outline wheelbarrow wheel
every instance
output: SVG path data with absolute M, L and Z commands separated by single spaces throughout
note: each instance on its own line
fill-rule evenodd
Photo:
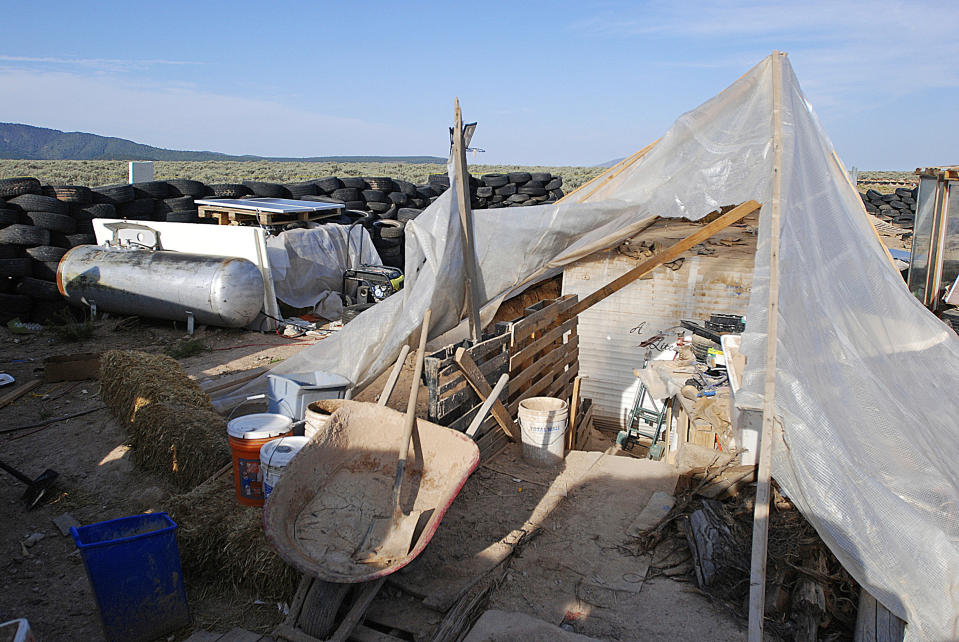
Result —
M 301 611 L 297 621 L 297 626 L 305 633 L 317 639 L 327 639 L 334 629 L 336 624 L 336 616 L 343 601 L 353 585 L 349 584 L 326 582 L 315 578 L 305 597 Z

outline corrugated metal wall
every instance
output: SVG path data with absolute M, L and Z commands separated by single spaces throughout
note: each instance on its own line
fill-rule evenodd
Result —
M 680 269 L 675 271 L 660 267 L 653 271 L 651 278 L 640 279 L 580 314 L 579 326 L 580 346 L 580 376 L 589 378 L 581 383 L 581 395 L 592 399 L 594 404 L 594 423 L 600 428 L 620 430 L 639 386 L 633 370 L 642 367 L 645 349 L 637 346 L 640 342 L 666 329 L 679 324 L 680 319 L 702 320 L 719 313 L 745 314 L 751 289 L 754 241 L 746 247 L 719 248 L 714 256 L 688 256 Z M 583 298 L 637 265 L 640 261 L 627 257 L 615 249 L 595 254 L 564 268 L 562 294 L 577 294 Z M 675 340 L 677 330 L 668 336 L 670 341 Z M 643 324 L 642 330 L 629 332 Z

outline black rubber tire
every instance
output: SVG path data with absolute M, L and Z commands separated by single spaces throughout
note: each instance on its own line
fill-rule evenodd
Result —
M 303 182 L 287 183 L 283 185 L 290 194 L 293 199 L 300 199 L 304 196 L 317 194 L 316 184 L 311 181 L 305 181 Z
M 182 210 L 178 211 L 173 211 L 165 214 L 165 221 L 169 222 L 190 223 L 198 223 L 199 218 L 196 210 Z
M 8 204 L 14 206 L 24 212 L 30 211 L 37 212 L 51 212 L 64 215 L 69 215 L 70 208 L 67 203 L 60 201 L 53 197 L 36 194 L 25 194 L 9 200 Z
M 136 199 L 142 199 L 146 198 L 161 199 L 167 198 L 174 195 L 169 184 L 165 181 L 146 181 L 132 184 L 132 188 Z
M 153 198 L 142 198 L 119 205 L 116 209 L 118 216 L 122 218 L 134 220 L 149 220 L 154 211 L 156 202 Z
M 44 324 L 52 324 L 62 323 L 65 316 L 69 313 L 71 309 L 64 299 L 59 301 L 46 301 L 38 300 L 33 302 L 32 310 L 29 317 L 32 322 Z
M 29 297 L 17 294 L 0 294 L 0 323 L 5 323 L 16 318 L 20 318 L 23 322 L 28 320 L 33 307 L 33 300 Z
M 292 198 L 289 192 L 283 185 L 275 183 L 259 181 L 244 181 L 243 185 L 249 189 L 255 197 L 278 198 Z
M 212 197 L 219 198 L 241 198 L 252 193 L 247 187 L 241 184 L 225 183 L 219 184 L 211 184 L 208 187 L 212 193 Z
M 63 297 L 60 293 L 55 280 L 47 280 L 25 276 L 16 288 L 17 293 L 31 298 L 36 300 L 53 301 L 62 301 Z
M 564 197 L 564 193 L 562 189 L 554 189 L 548 191 L 549 198 L 554 200 L 558 200 Z
M 114 205 L 106 203 L 89 205 L 73 211 L 74 218 L 80 221 L 86 220 L 87 221 L 97 218 L 117 218 L 116 209 Z
M 504 186 L 509 183 L 508 175 L 492 173 L 488 174 L 482 175 L 481 180 L 486 186 L 495 188 Z
M 18 177 L 16 178 L 0 179 L 0 198 L 11 198 L 26 194 L 42 194 L 42 187 L 40 181 L 32 177 Z
M 522 184 L 528 182 L 531 178 L 531 174 L 527 172 L 511 172 L 507 174 L 509 183 L 518 184 Z
M 554 190 L 558 189 L 562 186 L 563 182 L 562 177 L 558 176 L 554 176 L 552 179 L 545 183 L 544 187 L 548 190 Z
M 50 245 L 50 230 L 30 225 L 20 224 L 15 224 L 0 230 L 0 243 L 4 243 L 21 246 L 32 247 L 43 245 Z
M 431 185 L 438 184 L 443 185 L 447 188 L 450 186 L 449 177 L 447 174 L 428 174 L 428 183 Z
M 413 208 L 421 209 L 425 209 L 429 204 L 430 200 L 426 198 L 414 197 L 409 199 L 409 206 Z
M 156 215 L 164 215 L 170 212 L 187 210 L 195 208 L 194 199 L 188 196 L 170 198 L 155 202 L 153 212 Z M 165 220 L 164 217 L 159 220 Z
M 517 185 L 510 183 L 506 185 L 494 189 L 494 194 L 500 196 L 506 197 L 511 196 L 517 193 Z
M 378 215 L 382 218 L 386 218 L 383 215 L 393 209 L 395 215 L 395 210 L 396 206 L 391 203 L 387 203 L 375 201 L 370 201 L 366 203 L 367 208 L 372 212 Z
M 0 228 L 8 226 L 20 222 L 21 218 L 20 212 L 12 209 L 0 209 Z
M 345 306 L 342 315 L 342 321 L 344 325 L 355 319 L 358 315 L 376 304 L 372 303 L 364 303 L 355 305 Z
M 401 192 L 409 197 L 413 197 L 417 196 L 417 188 L 413 183 L 399 179 L 393 179 L 395 190 Z
M 475 194 L 476 198 L 490 198 L 493 194 L 493 188 L 489 186 L 481 186 L 476 189 Z
M 59 267 L 59 261 L 34 261 L 32 267 L 32 276 L 41 280 L 52 281 L 56 280 L 58 265 Z
M 188 196 L 194 198 L 202 198 L 208 194 L 209 190 L 205 184 L 199 181 L 188 179 L 171 179 L 166 182 L 169 189 L 169 194 L 171 197 L 180 196 Z
M 112 185 L 101 186 L 92 188 L 94 202 L 99 203 L 107 203 L 116 205 L 134 200 L 135 196 L 132 186 L 128 184 L 114 184 Z
M 411 208 L 400 208 L 397 213 L 397 220 L 404 223 L 415 219 L 422 211 L 421 209 Z
M 376 202 L 383 203 L 390 203 L 391 201 L 385 192 L 375 189 L 362 190 L 362 198 L 368 203 Z
M 421 184 L 415 186 L 418 194 L 420 198 L 428 199 L 438 194 L 436 192 L 430 184 Z
M 24 248 L 14 245 L 4 244 L 0 244 L 0 259 L 21 258 L 25 256 Z
M 409 197 L 403 192 L 396 191 L 394 192 L 390 192 L 387 196 L 390 201 L 398 207 L 405 207 L 409 201 Z
M 365 177 L 364 179 L 369 186 L 370 189 L 377 190 L 387 193 L 394 191 L 396 188 L 393 179 L 389 177 Z
M 384 239 L 402 239 L 404 235 L 405 222 L 383 219 L 374 223 L 375 236 Z
M 43 194 L 57 199 L 62 202 L 69 203 L 88 204 L 92 202 L 93 196 L 91 191 L 87 186 L 67 185 L 57 185 L 55 186 L 45 186 L 43 189 Z
M 23 221 L 28 222 L 38 228 L 65 233 L 72 233 L 76 231 L 76 221 L 68 215 L 50 212 L 25 212 Z
M 306 195 L 302 197 L 299 200 L 314 202 L 337 204 L 343 204 L 343 201 L 324 195 Z
M 325 194 L 329 194 L 338 189 L 342 188 L 344 186 L 338 177 L 326 177 L 313 181 L 319 193 Z
M 333 191 L 330 195 L 332 198 L 341 200 L 347 203 L 361 200 L 361 192 L 359 189 L 352 187 L 344 187 Z
M 22 257 L 20 258 L 0 259 L 0 277 L 22 277 L 32 275 L 34 260 L 28 257 Z
M 547 190 L 542 187 L 525 185 L 517 188 L 517 194 L 524 194 L 532 196 L 547 196 Z
M 345 188 L 353 188 L 359 190 L 369 189 L 369 186 L 363 178 L 359 177 L 343 177 L 340 179 L 344 189 Z
M 7 294 L 15 293 L 20 280 L 19 278 L 4 277 L 0 277 L 0 293 Z
M 361 200 L 356 200 L 354 201 L 346 201 L 344 204 L 344 209 L 351 210 L 361 211 L 366 212 L 370 212 L 366 202 Z
M 530 172 L 531 180 L 543 183 L 549 182 L 553 178 L 551 173 L 545 172 Z
M 510 196 L 505 200 L 510 203 L 523 203 L 529 200 L 529 196 L 525 194 L 521 194 L 517 193 Z
M 77 233 L 77 234 L 64 235 L 64 239 L 70 248 L 82 245 L 96 245 L 96 238 L 94 234 L 90 233 Z
M 37 261 L 59 261 L 68 250 L 65 248 L 51 245 L 49 246 L 38 246 L 26 249 L 26 254 L 31 258 Z

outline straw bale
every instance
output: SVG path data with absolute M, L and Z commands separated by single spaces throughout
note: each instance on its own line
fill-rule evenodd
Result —
M 194 488 L 231 459 L 226 434 L 227 420 L 211 410 L 164 401 L 147 404 L 136 412 L 133 421 L 128 427 L 131 438 L 134 461 L 144 469 L 165 477 L 181 490 L 188 490 Z
M 171 497 L 165 507 L 178 526 L 178 538 L 181 561 L 186 578 L 192 582 L 203 582 L 209 585 L 234 588 L 243 586 L 252 590 L 263 599 L 290 600 L 300 576 L 277 555 L 266 540 L 263 527 L 262 508 L 242 505 L 236 500 L 232 475 L 226 473 L 206 482 L 189 492 Z
M 168 356 L 134 351 L 113 350 L 104 354 L 100 362 L 101 396 L 105 404 L 122 424 L 128 424 L 133 421 L 137 411 L 152 403 L 164 401 L 177 403 L 213 411 L 209 398 L 196 383 L 187 376 L 177 361 Z

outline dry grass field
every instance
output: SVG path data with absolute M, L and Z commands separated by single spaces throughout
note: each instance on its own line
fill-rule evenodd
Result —
M 313 179 L 329 176 L 386 176 L 424 184 L 429 174 L 446 172 L 446 166 L 437 164 L 388 163 L 232 161 L 159 162 L 155 163 L 156 179 L 161 180 L 179 178 L 198 180 L 208 184 L 253 180 L 282 183 Z M 124 161 L 76 161 L 0 160 L 0 178 L 27 176 L 35 177 L 45 184 L 93 186 L 127 182 L 128 164 Z M 504 173 L 512 171 L 544 171 L 563 178 L 563 189 L 568 192 L 603 172 L 602 167 L 566 167 L 470 165 L 471 174 L 478 176 L 487 173 Z

